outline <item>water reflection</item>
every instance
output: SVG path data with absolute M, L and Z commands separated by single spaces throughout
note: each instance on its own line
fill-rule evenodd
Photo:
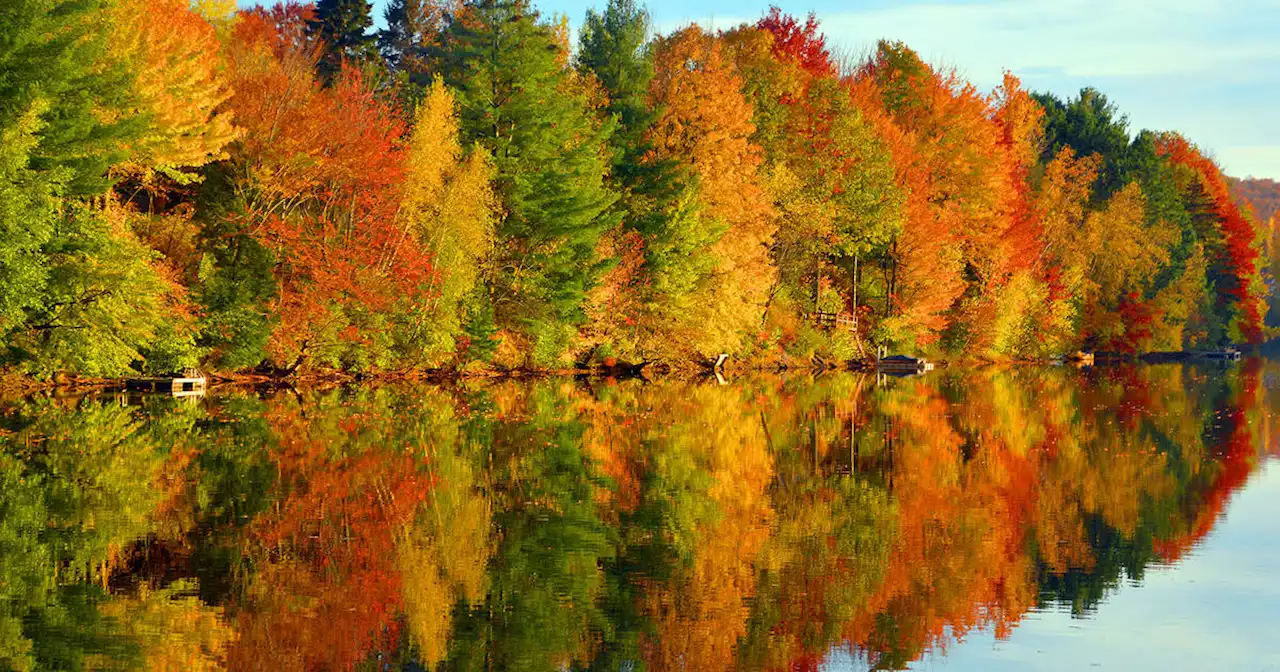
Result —
M 976 628 L 1007 637 L 1032 608 L 1059 604 L 1087 617 L 1122 580 L 1141 580 L 1145 567 L 1176 562 L 1211 531 L 1232 495 L 1275 447 L 1273 364 L 1255 359 L 1235 368 L 1153 367 L 950 371 L 886 382 L 858 375 L 738 380 L 729 385 L 558 380 L 420 388 L 357 388 L 277 392 L 219 391 L 197 401 L 31 398 L 5 404 L 0 423 L 0 667 L 13 669 L 310 670 L 394 669 L 813 670 L 836 650 L 879 670 L 900 668 Z

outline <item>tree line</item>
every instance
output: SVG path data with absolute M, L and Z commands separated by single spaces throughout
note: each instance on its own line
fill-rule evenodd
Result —
M 586 15 L 573 46 L 566 18 L 544 18 L 524 0 L 393 0 L 378 32 L 365 0 L 334 0 L 238 10 L 232 0 L 14 0 L 0 17 L 0 226 L 0 362 L 22 374 L 107 376 L 192 366 L 286 374 L 302 369 L 553 368 L 615 362 L 685 362 L 725 353 L 758 360 L 853 359 L 877 347 L 998 359 L 1039 357 L 1081 348 L 1127 351 L 1192 349 L 1263 340 L 1272 278 L 1271 237 L 1234 198 L 1225 174 L 1206 153 L 1175 132 L 1130 132 L 1126 120 L 1102 94 L 1089 88 L 1070 100 L 1027 91 L 1012 73 L 991 93 L 923 60 L 904 43 L 883 41 L 864 59 L 835 57 L 813 15 L 802 21 L 773 8 L 755 23 L 715 32 L 693 25 L 660 36 L 635 0 L 614 0 Z M 833 330 L 818 315 L 841 315 Z

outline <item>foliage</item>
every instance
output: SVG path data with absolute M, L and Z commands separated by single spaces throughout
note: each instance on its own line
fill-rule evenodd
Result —
M 230 95 L 222 49 L 213 25 L 189 8 L 184 0 L 123 0 L 115 5 L 114 28 L 111 38 L 113 50 L 133 73 L 134 95 L 142 112 L 149 115 L 152 121 L 147 133 L 130 143 L 130 160 L 119 169 L 147 171 L 155 170 L 181 183 L 199 178 L 188 169 L 228 157 L 223 148 L 236 136 L 231 114 L 222 105 Z
M 567 16 L 542 18 L 530 0 L 394 0 L 385 7 L 386 26 L 375 32 L 368 0 L 327 0 L 238 9 L 228 0 L 13 0 L 0 19 L 0 294 L 0 364 L 27 375 L 160 373 L 188 365 L 280 376 L 335 369 L 351 372 L 584 367 L 662 361 L 687 364 L 728 353 L 753 363 L 866 358 L 876 348 L 985 359 L 1035 359 L 1079 349 L 1180 350 L 1264 341 L 1271 334 L 1280 261 L 1264 182 L 1234 183 L 1198 148 L 1177 133 L 1131 129 L 1124 114 L 1096 88 L 1066 99 L 1030 91 L 1010 72 L 988 93 L 899 42 L 881 42 L 859 62 L 833 52 L 815 14 L 800 19 L 774 6 L 756 21 L 711 33 L 693 24 L 658 36 L 642 3 L 618 0 L 586 13 L 574 50 Z
M 699 196 L 704 206 L 705 226 L 720 228 L 710 253 L 715 263 L 709 282 L 692 303 L 692 320 L 701 327 L 692 337 L 694 351 L 704 356 L 742 349 L 762 317 L 774 271 L 768 257 L 768 245 L 776 228 L 775 217 L 760 171 L 762 152 L 751 140 L 754 129 L 751 106 L 742 95 L 740 79 L 718 40 L 691 26 L 671 36 L 659 39 L 655 47 L 655 76 L 650 88 L 654 102 L 663 109 L 651 132 L 654 156 L 686 164 L 699 178 Z
M 584 299 L 603 267 L 594 252 L 601 235 L 618 222 L 608 211 L 617 197 L 604 182 L 608 164 L 602 147 L 612 131 L 612 124 L 598 122 L 589 111 L 588 97 L 561 59 L 555 32 L 523 1 L 481 0 L 464 6 L 465 20 L 453 21 L 442 39 L 442 68 L 445 83 L 457 89 L 463 143 L 476 142 L 491 155 L 495 172 L 494 187 L 505 213 L 496 230 L 504 242 L 494 263 L 492 302 L 499 326 L 524 333 L 532 341 L 527 355 L 534 364 L 551 365 L 562 360 L 571 345 L 573 327 L 584 320 Z

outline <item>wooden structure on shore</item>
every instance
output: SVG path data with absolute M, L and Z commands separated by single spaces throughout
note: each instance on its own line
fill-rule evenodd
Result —
M 933 370 L 935 365 L 923 358 L 919 358 L 902 355 L 891 356 L 878 358 L 876 364 L 877 371 L 887 373 L 923 373 Z
M 207 378 L 198 369 L 185 369 L 180 376 L 172 377 L 148 377 L 130 378 L 125 381 L 125 387 L 127 391 L 167 394 L 177 397 L 203 395 L 207 385 Z
M 1242 356 L 1240 351 L 1233 347 L 1229 346 L 1222 351 L 1212 351 L 1195 353 L 1198 358 L 1219 361 L 1239 361 Z
M 858 327 L 858 323 L 856 318 L 853 314 L 847 313 L 839 313 L 817 311 L 813 312 L 805 313 L 805 318 L 812 322 L 815 327 L 826 330 L 843 329 L 856 332 Z

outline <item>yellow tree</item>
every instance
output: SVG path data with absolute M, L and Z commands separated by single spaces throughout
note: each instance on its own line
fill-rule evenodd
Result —
M 127 63 L 134 74 L 133 87 L 142 112 L 151 116 L 150 130 L 132 143 L 130 159 L 123 169 L 147 175 L 157 170 L 183 184 L 196 177 L 182 170 L 225 158 L 224 147 L 237 136 L 230 112 L 221 107 L 231 94 L 217 30 L 206 18 L 189 8 L 184 0 L 123 0 L 114 6 L 112 42 L 117 58 Z M 207 11 L 218 11 L 210 2 Z
M 716 268 L 695 303 L 692 323 L 699 325 L 690 342 L 703 354 L 739 349 L 747 335 L 758 329 L 775 271 L 769 260 L 768 248 L 776 227 L 773 209 L 759 174 L 762 150 L 750 141 L 755 130 L 752 107 L 743 96 L 741 80 L 722 51 L 721 42 L 692 25 L 654 43 L 655 75 L 650 88 L 653 105 L 663 110 L 651 133 L 653 159 L 673 160 L 690 167 L 699 180 L 706 225 L 724 231 L 712 248 Z
M 1112 196 L 1104 210 L 1092 213 L 1086 218 L 1085 243 L 1093 253 L 1086 279 L 1083 285 L 1084 333 L 1106 347 L 1132 348 L 1143 346 L 1144 335 L 1136 330 L 1133 317 L 1124 314 L 1127 307 L 1138 305 L 1144 290 L 1148 288 L 1157 270 L 1169 262 L 1170 246 L 1174 244 L 1174 233 L 1163 228 L 1144 227 L 1146 200 L 1140 187 L 1135 181 Z M 1148 318 L 1138 321 L 1144 323 L 1152 321 Z
M 431 359 L 452 352 L 463 325 L 464 301 L 478 284 L 483 263 L 493 243 L 493 233 L 499 206 L 491 185 L 493 171 L 486 153 L 480 148 L 465 152 L 459 141 L 455 96 L 438 78 L 429 89 L 417 112 L 406 161 L 406 173 L 399 215 L 407 229 L 416 233 L 433 256 L 434 265 L 441 270 L 431 297 L 412 325 L 424 344 L 424 354 Z

